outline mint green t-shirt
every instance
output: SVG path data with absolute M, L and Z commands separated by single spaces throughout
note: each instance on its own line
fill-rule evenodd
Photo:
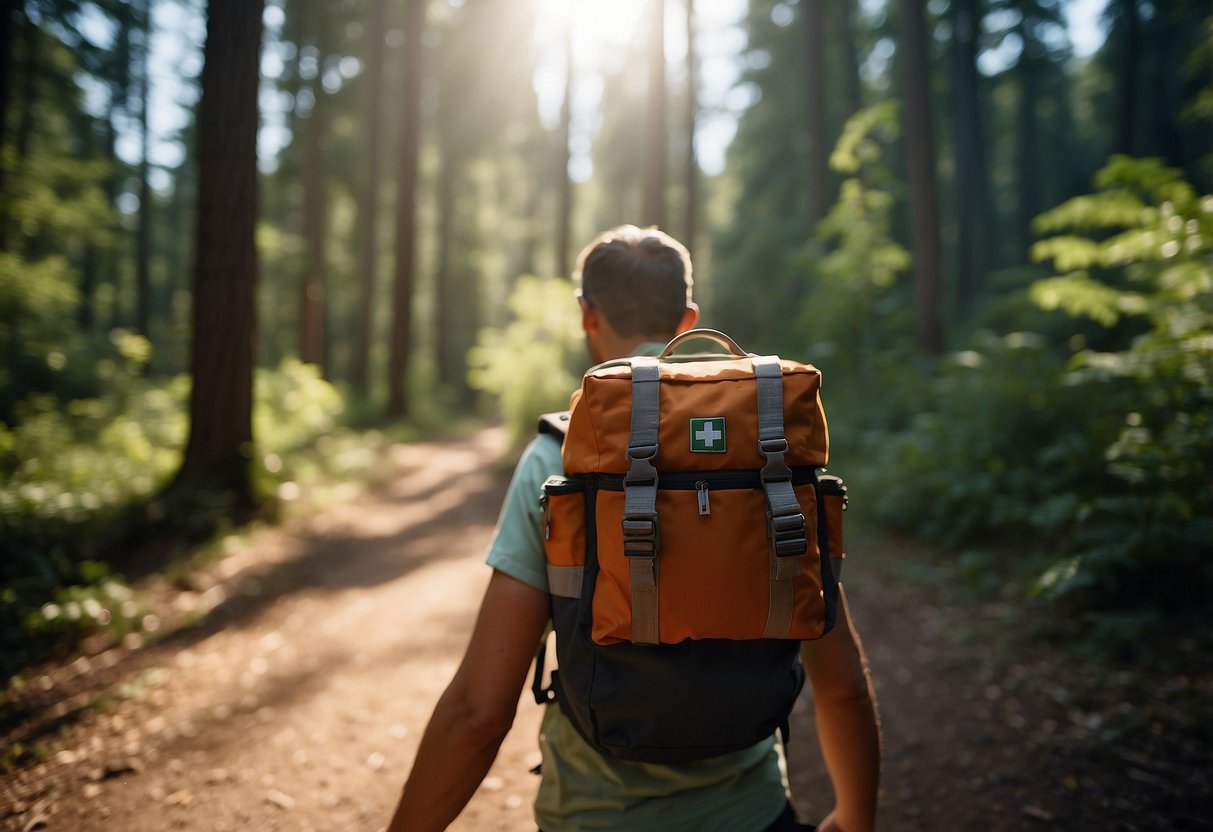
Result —
M 546 706 L 541 728 L 542 776 L 534 807 L 536 822 L 544 832 L 629 829 L 638 832 L 675 832 L 681 830 L 744 832 L 764 830 L 782 811 L 788 799 L 781 759 L 773 737 L 749 748 L 705 760 L 674 766 L 617 760 L 600 754 L 581 737 L 557 705 Z M 531 442 L 516 467 L 487 557 L 488 565 L 547 593 L 548 588 L 542 538 L 539 498 L 543 481 L 550 475 L 563 473 L 559 439 L 543 434 Z

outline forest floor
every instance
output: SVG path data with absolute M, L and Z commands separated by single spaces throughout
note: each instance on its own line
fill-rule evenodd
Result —
M 147 832 L 154 830 L 376 830 L 385 827 L 432 707 L 457 665 L 490 570 L 481 563 L 507 479 L 502 432 L 489 429 L 463 439 L 395 447 L 382 461 L 394 471 L 385 485 L 341 504 L 248 535 L 209 568 L 154 593 L 165 625 L 191 616 L 196 622 L 146 646 L 129 643 L 37 670 L 0 716 L 0 745 L 38 748 L 41 756 L 0 775 L 0 829 Z M 1063 644 L 1035 644 L 1007 636 L 1008 623 L 1023 619 L 1004 601 L 955 601 L 944 556 L 864 533 L 858 511 L 845 578 L 855 620 L 868 650 L 885 733 L 880 830 L 1213 830 L 1213 675 L 1194 641 L 1177 646 L 1192 659 L 1185 672 L 1142 674 L 1080 659 Z M 540 713 L 527 692 L 493 769 L 453 829 L 534 831 L 529 808 L 538 780 L 529 770 L 538 762 L 535 737 Z M 833 801 L 812 728 L 811 703 L 804 695 L 794 717 L 789 767 L 796 805 L 805 819 L 819 819 Z

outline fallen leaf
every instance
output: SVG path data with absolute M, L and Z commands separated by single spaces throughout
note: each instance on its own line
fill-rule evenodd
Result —
M 189 806 L 192 803 L 193 797 L 192 793 L 187 789 L 182 789 L 169 794 L 164 800 L 165 804 L 180 806 L 184 808 Z
M 289 811 L 295 806 L 295 799 L 288 795 L 276 789 L 270 789 L 266 794 L 266 800 L 281 809 Z
M 1023 806 L 1023 814 L 1030 819 L 1046 822 L 1052 822 L 1054 818 L 1052 813 L 1040 807 L 1032 805 Z

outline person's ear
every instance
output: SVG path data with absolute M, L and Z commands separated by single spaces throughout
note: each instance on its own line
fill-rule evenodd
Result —
M 700 313 L 697 304 L 690 302 L 676 330 L 675 334 L 679 334 L 695 327 L 699 320 Z
M 596 331 L 599 327 L 600 315 L 599 311 L 595 305 L 579 295 L 578 299 L 582 315 L 582 323 L 583 331 L 587 333 Z

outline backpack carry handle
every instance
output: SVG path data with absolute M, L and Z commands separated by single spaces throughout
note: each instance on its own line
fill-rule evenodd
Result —
M 687 341 L 697 339 L 704 339 L 713 341 L 729 350 L 734 356 L 743 358 L 750 356 L 731 337 L 720 331 L 708 328 L 694 328 L 686 331 L 674 337 L 661 352 L 659 358 L 665 358 L 671 355 L 675 349 Z

